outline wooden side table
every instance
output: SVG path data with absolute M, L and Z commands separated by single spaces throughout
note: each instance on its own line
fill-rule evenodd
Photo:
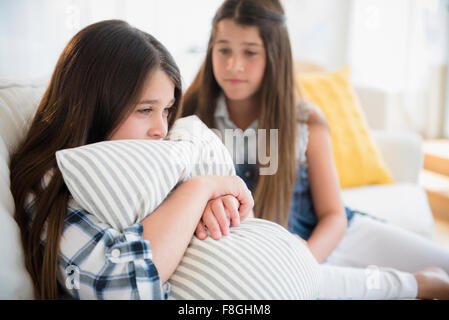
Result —
M 425 188 L 433 214 L 439 218 L 449 221 L 449 139 L 442 139 L 438 140 L 427 140 L 423 142 L 424 164 L 424 169 L 420 177 L 420 183 Z

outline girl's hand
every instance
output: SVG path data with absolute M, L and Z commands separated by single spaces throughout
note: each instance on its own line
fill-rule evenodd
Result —
M 196 231 L 198 238 L 205 239 L 207 235 L 204 224 L 214 230 L 213 238 L 218 240 L 221 236 L 221 230 L 222 225 L 226 235 L 231 221 L 233 225 L 238 225 L 239 221 L 243 221 L 249 215 L 252 210 L 254 205 L 254 201 L 252 196 L 244 181 L 239 176 L 199 176 L 191 179 L 199 180 L 203 184 L 203 188 L 210 191 L 210 197 L 203 214 L 204 219 L 200 219 Z M 219 227 L 217 228 L 213 221 L 219 222 Z M 225 207 L 229 212 L 226 214 Z M 218 218 L 213 218 L 216 214 Z M 229 218 L 228 222 L 225 221 Z
M 233 196 L 227 195 L 209 201 L 205 209 L 202 217 L 197 226 L 195 233 L 198 238 L 202 240 L 207 239 L 207 233 L 206 228 L 209 230 L 211 237 L 216 240 L 220 239 L 223 234 L 225 236 L 229 234 L 229 229 L 230 225 L 235 226 L 239 225 L 240 221 L 245 218 L 241 219 L 238 211 L 239 203 L 237 199 Z
M 247 187 L 245 182 L 241 178 L 237 176 L 214 176 L 209 178 L 213 180 L 214 190 L 211 199 L 215 199 L 221 196 L 230 195 L 234 196 L 237 200 L 239 202 L 238 209 L 240 215 L 240 219 L 243 221 L 250 213 L 254 206 L 254 200 L 250 191 Z

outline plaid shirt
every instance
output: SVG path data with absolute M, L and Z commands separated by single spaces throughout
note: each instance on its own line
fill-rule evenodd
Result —
M 165 288 L 163 287 L 156 268 L 152 260 L 152 253 L 149 241 L 142 239 L 143 227 L 141 223 L 134 224 L 120 232 L 101 222 L 95 216 L 76 206 L 76 202 L 70 197 L 61 239 L 58 263 L 58 282 L 64 294 L 76 299 L 167 299 L 170 292 L 170 285 L 167 281 Z M 36 200 L 31 194 L 25 210 L 32 219 L 35 208 Z M 41 235 L 41 244 L 45 247 L 46 226 Z

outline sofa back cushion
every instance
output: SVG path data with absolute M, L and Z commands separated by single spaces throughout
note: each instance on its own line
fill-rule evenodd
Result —
M 17 82 L 0 79 L 0 256 L 2 257 L 0 267 L 0 299 L 33 299 L 33 293 L 32 282 L 23 262 L 23 252 L 20 240 L 19 228 L 14 219 L 14 202 L 10 190 L 9 167 L 9 156 L 23 138 L 30 124 L 47 84 L 46 80 L 41 80 L 22 82 Z
M 305 99 L 314 103 L 322 110 L 329 124 L 331 135 L 334 160 L 340 182 L 341 187 L 345 188 L 376 184 L 390 184 L 394 182 L 391 174 L 385 164 L 374 140 L 371 135 L 351 81 L 350 69 L 346 67 L 334 72 L 319 72 L 299 75 L 296 89 L 300 92 Z

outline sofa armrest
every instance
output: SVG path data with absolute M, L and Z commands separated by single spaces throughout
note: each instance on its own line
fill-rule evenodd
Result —
M 394 132 L 382 130 L 372 130 L 371 133 L 378 147 L 382 157 L 391 173 L 395 182 L 404 182 L 417 183 L 420 172 L 423 166 L 422 141 L 422 138 L 419 134 L 411 132 Z

